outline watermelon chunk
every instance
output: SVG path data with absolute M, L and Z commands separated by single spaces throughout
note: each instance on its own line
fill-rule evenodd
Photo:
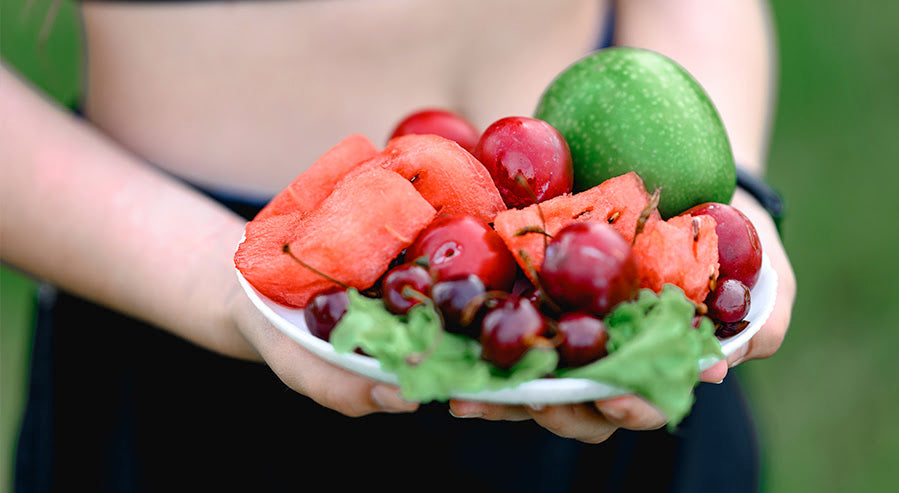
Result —
M 332 192 L 312 211 L 275 215 L 250 221 L 246 227 L 245 236 L 235 255 L 235 265 L 249 283 L 261 293 L 276 302 L 289 307 L 304 307 L 314 296 L 337 286 L 329 277 L 360 290 L 372 286 L 388 267 L 390 262 L 409 246 L 419 233 L 436 215 L 435 209 L 418 193 L 407 179 L 389 170 L 375 168 L 357 173 L 352 173 L 337 183 Z
M 629 242 L 633 241 L 638 220 L 649 204 L 651 196 L 646 190 L 642 180 L 634 171 L 610 179 L 590 189 L 574 194 L 563 195 L 520 209 L 508 209 L 497 214 L 494 223 L 495 228 L 528 276 L 532 276 L 528 261 L 536 272 L 544 259 L 544 235 L 539 231 L 544 231 L 552 237 L 565 226 L 576 221 L 602 221 L 610 224 Z M 661 220 L 658 212 L 653 209 L 649 221 Z
M 407 178 L 424 198 L 438 210 L 438 214 L 460 214 L 473 216 L 491 224 L 497 213 L 507 209 L 488 171 L 476 158 L 454 141 L 432 134 L 411 134 L 391 139 L 381 152 L 360 164 L 360 168 L 380 167 L 392 170 Z
M 713 217 L 708 215 L 691 216 L 687 215 L 679 215 L 666 220 L 653 221 L 647 224 L 643 232 L 637 236 L 633 246 L 633 251 L 637 261 L 641 288 L 650 288 L 658 294 L 665 284 L 673 284 L 681 288 L 689 299 L 698 304 L 705 300 L 710 290 L 710 282 L 718 276 L 718 259 L 716 223 Z
M 270 201 L 256 216 L 260 219 L 276 215 L 310 211 L 317 207 L 332 191 L 336 183 L 360 162 L 376 154 L 379 150 L 365 135 L 351 134 L 323 154 L 307 169 L 303 172 L 290 184 Z

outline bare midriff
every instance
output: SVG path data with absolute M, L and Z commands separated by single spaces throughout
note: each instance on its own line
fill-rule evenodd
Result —
M 593 49 L 600 38 L 604 6 L 593 0 L 442 0 L 436 1 L 392 0 L 250 1 L 237 2 L 147 3 L 83 2 L 86 70 L 85 114 L 97 127 L 143 159 L 197 185 L 252 197 L 267 197 L 284 187 L 323 152 L 352 132 L 366 135 L 379 146 L 385 143 L 393 126 L 406 114 L 419 108 L 437 106 L 459 111 L 481 128 L 504 116 L 531 114 L 544 87 L 566 66 Z

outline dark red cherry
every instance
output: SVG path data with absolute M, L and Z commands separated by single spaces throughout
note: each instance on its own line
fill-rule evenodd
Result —
M 484 296 L 486 289 L 482 281 L 476 275 L 467 275 L 465 276 L 436 282 L 431 289 L 431 297 L 444 319 L 444 325 L 447 331 L 477 337 L 485 308 L 485 301 Z
M 429 267 L 437 280 L 451 279 L 473 274 L 480 278 L 488 290 L 510 291 L 514 282 L 518 265 L 502 238 L 484 221 L 475 217 L 466 215 L 445 215 L 437 218 L 422 231 L 405 253 L 405 261 L 410 262 L 426 256 Z
M 566 313 L 559 319 L 557 329 L 561 339 L 557 349 L 560 355 L 560 364 L 570 367 L 582 366 L 597 360 L 607 355 L 606 345 L 609 337 L 605 324 L 601 319 L 585 313 Z
M 708 309 L 708 316 L 714 320 L 726 323 L 730 323 L 737 322 L 744 319 L 750 308 L 750 291 L 748 287 L 740 281 L 736 279 L 718 279 L 715 289 L 711 291 L 705 301 Z
M 454 141 L 469 152 L 473 152 L 480 136 L 479 130 L 469 121 L 458 113 L 444 109 L 436 108 L 429 108 L 414 112 L 403 118 L 393 131 L 390 138 L 413 134 L 434 134 Z
M 339 290 L 330 292 L 315 296 L 304 309 L 304 319 L 309 332 L 313 335 L 328 342 L 331 332 L 346 312 L 349 302 L 347 294 L 345 290 Z
M 512 116 L 498 120 L 490 125 L 481 135 L 474 152 L 475 156 L 489 171 L 507 207 L 524 207 L 560 195 L 571 192 L 573 183 L 573 165 L 568 143 L 562 135 L 547 122 L 529 117 Z
M 396 314 L 406 314 L 414 306 L 428 298 L 433 281 L 428 269 L 414 263 L 405 263 L 392 269 L 387 273 L 382 282 L 382 295 L 387 309 Z
M 630 300 L 636 295 L 639 280 L 636 261 L 629 243 L 611 226 L 603 222 L 574 222 L 562 228 L 548 244 L 540 273 L 542 287 L 547 295 L 567 311 L 583 311 L 601 318 L 619 303 Z
M 719 278 L 732 278 L 740 281 L 750 289 L 755 286 L 760 274 L 762 258 L 762 247 L 756 230 L 752 223 L 742 212 L 730 205 L 719 203 L 704 203 L 690 209 L 684 213 L 694 216 L 701 215 L 708 215 L 714 218 L 716 222 L 715 231 L 718 237 Z
M 548 326 L 545 319 L 528 299 L 512 296 L 500 302 L 498 306 L 487 312 L 483 319 L 480 340 L 482 347 L 482 357 L 497 366 L 506 369 L 510 368 L 521 359 L 528 350 L 546 340 Z

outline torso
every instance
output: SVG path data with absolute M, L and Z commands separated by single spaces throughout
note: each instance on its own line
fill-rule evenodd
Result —
M 279 191 L 324 151 L 350 133 L 363 133 L 381 146 L 400 117 L 423 106 L 441 106 L 459 111 L 482 128 L 502 116 L 531 114 L 543 88 L 567 65 L 597 46 L 606 7 L 594 0 L 432 0 L 384 0 L 253 1 L 168 4 L 83 2 L 87 62 L 84 112 L 98 127 L 144 159 L 201 186 L 261 198 Z

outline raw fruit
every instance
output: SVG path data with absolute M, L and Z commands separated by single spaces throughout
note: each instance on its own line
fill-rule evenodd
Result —
M 685 214 L 696 215 L 708 215 L 714 217 L 716 222 L 715 230 L 718 237 L 719 275 L 723 278 L 731 278 L 739 280 L 750 289 L 755 286 L 760 274 L 762 259 L 762 247 L 756 230 L 752 223 L 741 211 L 730 205 L 718 203 L 704 203 L 688 210 Z
M 641 215 L 650 203 L 651 196 L 647 192 L 641 179 L 636 173 L 631 172 L 610 179 L 588 190 L 571 195 L 564 195 L 521 209 L 509 209 L 498 214 L 495 219 L 494 227 L 531 280 L 536 281 L 533 276 L 539 269 L 544 257 L 545 242 L 565 226 L 575 221 L 593 221 L 611 224 L 627 242 L 632 242 Z M 661 220 L 654 209 L 650 214 L 649 221 Z
M 484 221 L 472 216 L 455 214 L 439 216 L 423 230 L 404 254 L 407 263 L 425 256 L 431 271 L 438 280 L 444 280 L 472 274 L 478 277 L 488 289 L 510 291 L 514 282 L 518 267 L 514 258 L 499 235 Z
M 419 195 L 407 179 L 389 170 L 371 169 L 361 173 L 354 173 L 340 181 L 329 196 L 314 211 L 274 216 L 248 222 L 244 238 L 235 255 L 235 265 L 249 283 L 261 293 L 276 302 L 291 307 L 303 307 L 316 295 L 339 286 L 366 289 L 375 283 L 385 271 L 392 260 L 400 254 L 435 216 L 435 209 Z
M 489 223 L 499 211 L 506 209 L 501 197 L 488 172 L 479 161 L 453 141 L 436 135 L 406 135 L 394 139 L 380 152 L 359 164 L 360 169 L 378 167 L 395 171 L 410 181 L 418 192 L 442 214 L 468 214 Z
M 654 221 L 647 224 L 643 232 L 636 236 L 633 247 L 640 273 L 640 287 L 650 289 L 659 294 L 665 284 L 673 284 L 681 288 L 689 299 L 698 305 L 704 301 L 710 290 L 710 282 L 718 277 L 717 235 L 715 231 L 715 219 L 710 216 L 680 215 L 664 221 Z
M 529 300 L 513 296 L 504 300 L 496 307 L 487 312 L 483 319 L 480 340 L 482 347 L 482 358 L 498 367 L 506 369 L 510 368 L 521 359 L 529 349 L 546 341 L 548 327 L 544 318 Z
M 608 354 L 606 346 L 609 336 L 604 323 L 601 319 L 588 314 L 575 312 L 562 315 L 558 322 L 557 331 L 562 338 L 557 348 L 560 355 L 560 365 L 567 367 L 582 366 L 597 360 Z
M 635 170 L 645 181 L 648 189 L 663 187 L 659 209 L 663 217 L 672 217 L 695 205 L 705 202 L 729 203 L 736 185 L 736 173 L 730 144 L 718 113 L 703 89 L 684 69 L 668 58 L 655 52 L 629 47 L 615 47 L 597 51 L 579 60 L 560 73 L 542 95 L 534 116 L 548 122 L 561 132 L 568 142 L 573 158 L 576 190 L 588 189 L 611 177 Z
M 315 162 L 269 202 L 255 217 L 261 219 L 276 215 L 310 211 L 317 207 L 331 192 L 334 186 L 343 176 L 360 162 L 376 154 L 379 150 L 366 136 L 354 134 L 347 137 L 320 156 Z
M 393 131 L 391 135 L 391 139 L 405 135 L 416 134 L 434 134 L 454 141 L 469 152 L 473 152 L 480 136 L 479 130 L 469 121 L 458 113 L 444 109 L 436 108 L 427 108 L 412 113 L 403 118 Z
M 382 293 L 386 308 L 392 313 L 402 315 L 407 313 L 414 306 L 422 302 L 429 296 L 433 280 L 427 269 L 416 263 L 405 263 L 389 270 L 382 282 Z
M 488 169 L 507 207 L 521 208 L 556 196 L 572 192 L 573 172 L 570 150 L 563 136 L 548 123 L 534 118 L 513 116 L 500 119 L 490 125 L 481 135 L 474 152 L 475 157 Z
M 346 311 L 349 303 L 348 296 L 346 290 L 340 289 L 335 290 L 316 295 L 305 308 L 303 314 L 306 325 L 311 334 L 323 340 L 328 341 L 331 333 Z
M 480 323 L 483 314 L 480 309 L 486 305 L 481 300 L 487 289 L 479 278 L 474 275 L 468 275 L 435 282 L 431 289 L 431 297 L 435 305 L 442 315 L 445 329 L 450 332 L 463 334 L 475 337 L 480 329 Z
M 733 323 L 744 319 L 750 308 L 750 291 L 748 287 L 740 281 L 735 279 L 724 279 L 717 282 L 715 289 L 711 291 L 705 302 L 708 309 L 708 316 L 714 320 L 726 323 Z
M 591 221 L 587 222 L 575 222 L 563 228 L 548 245 L 540 273 L 541 287 L 549 297 L 565 310 L 572 311 L 583 311 L 602 318 L 613 308 L 620 303 L 634 298 L 638 288 L 638 275 L 637 264 L 630 245 L 611 225 L 601 222 Z

